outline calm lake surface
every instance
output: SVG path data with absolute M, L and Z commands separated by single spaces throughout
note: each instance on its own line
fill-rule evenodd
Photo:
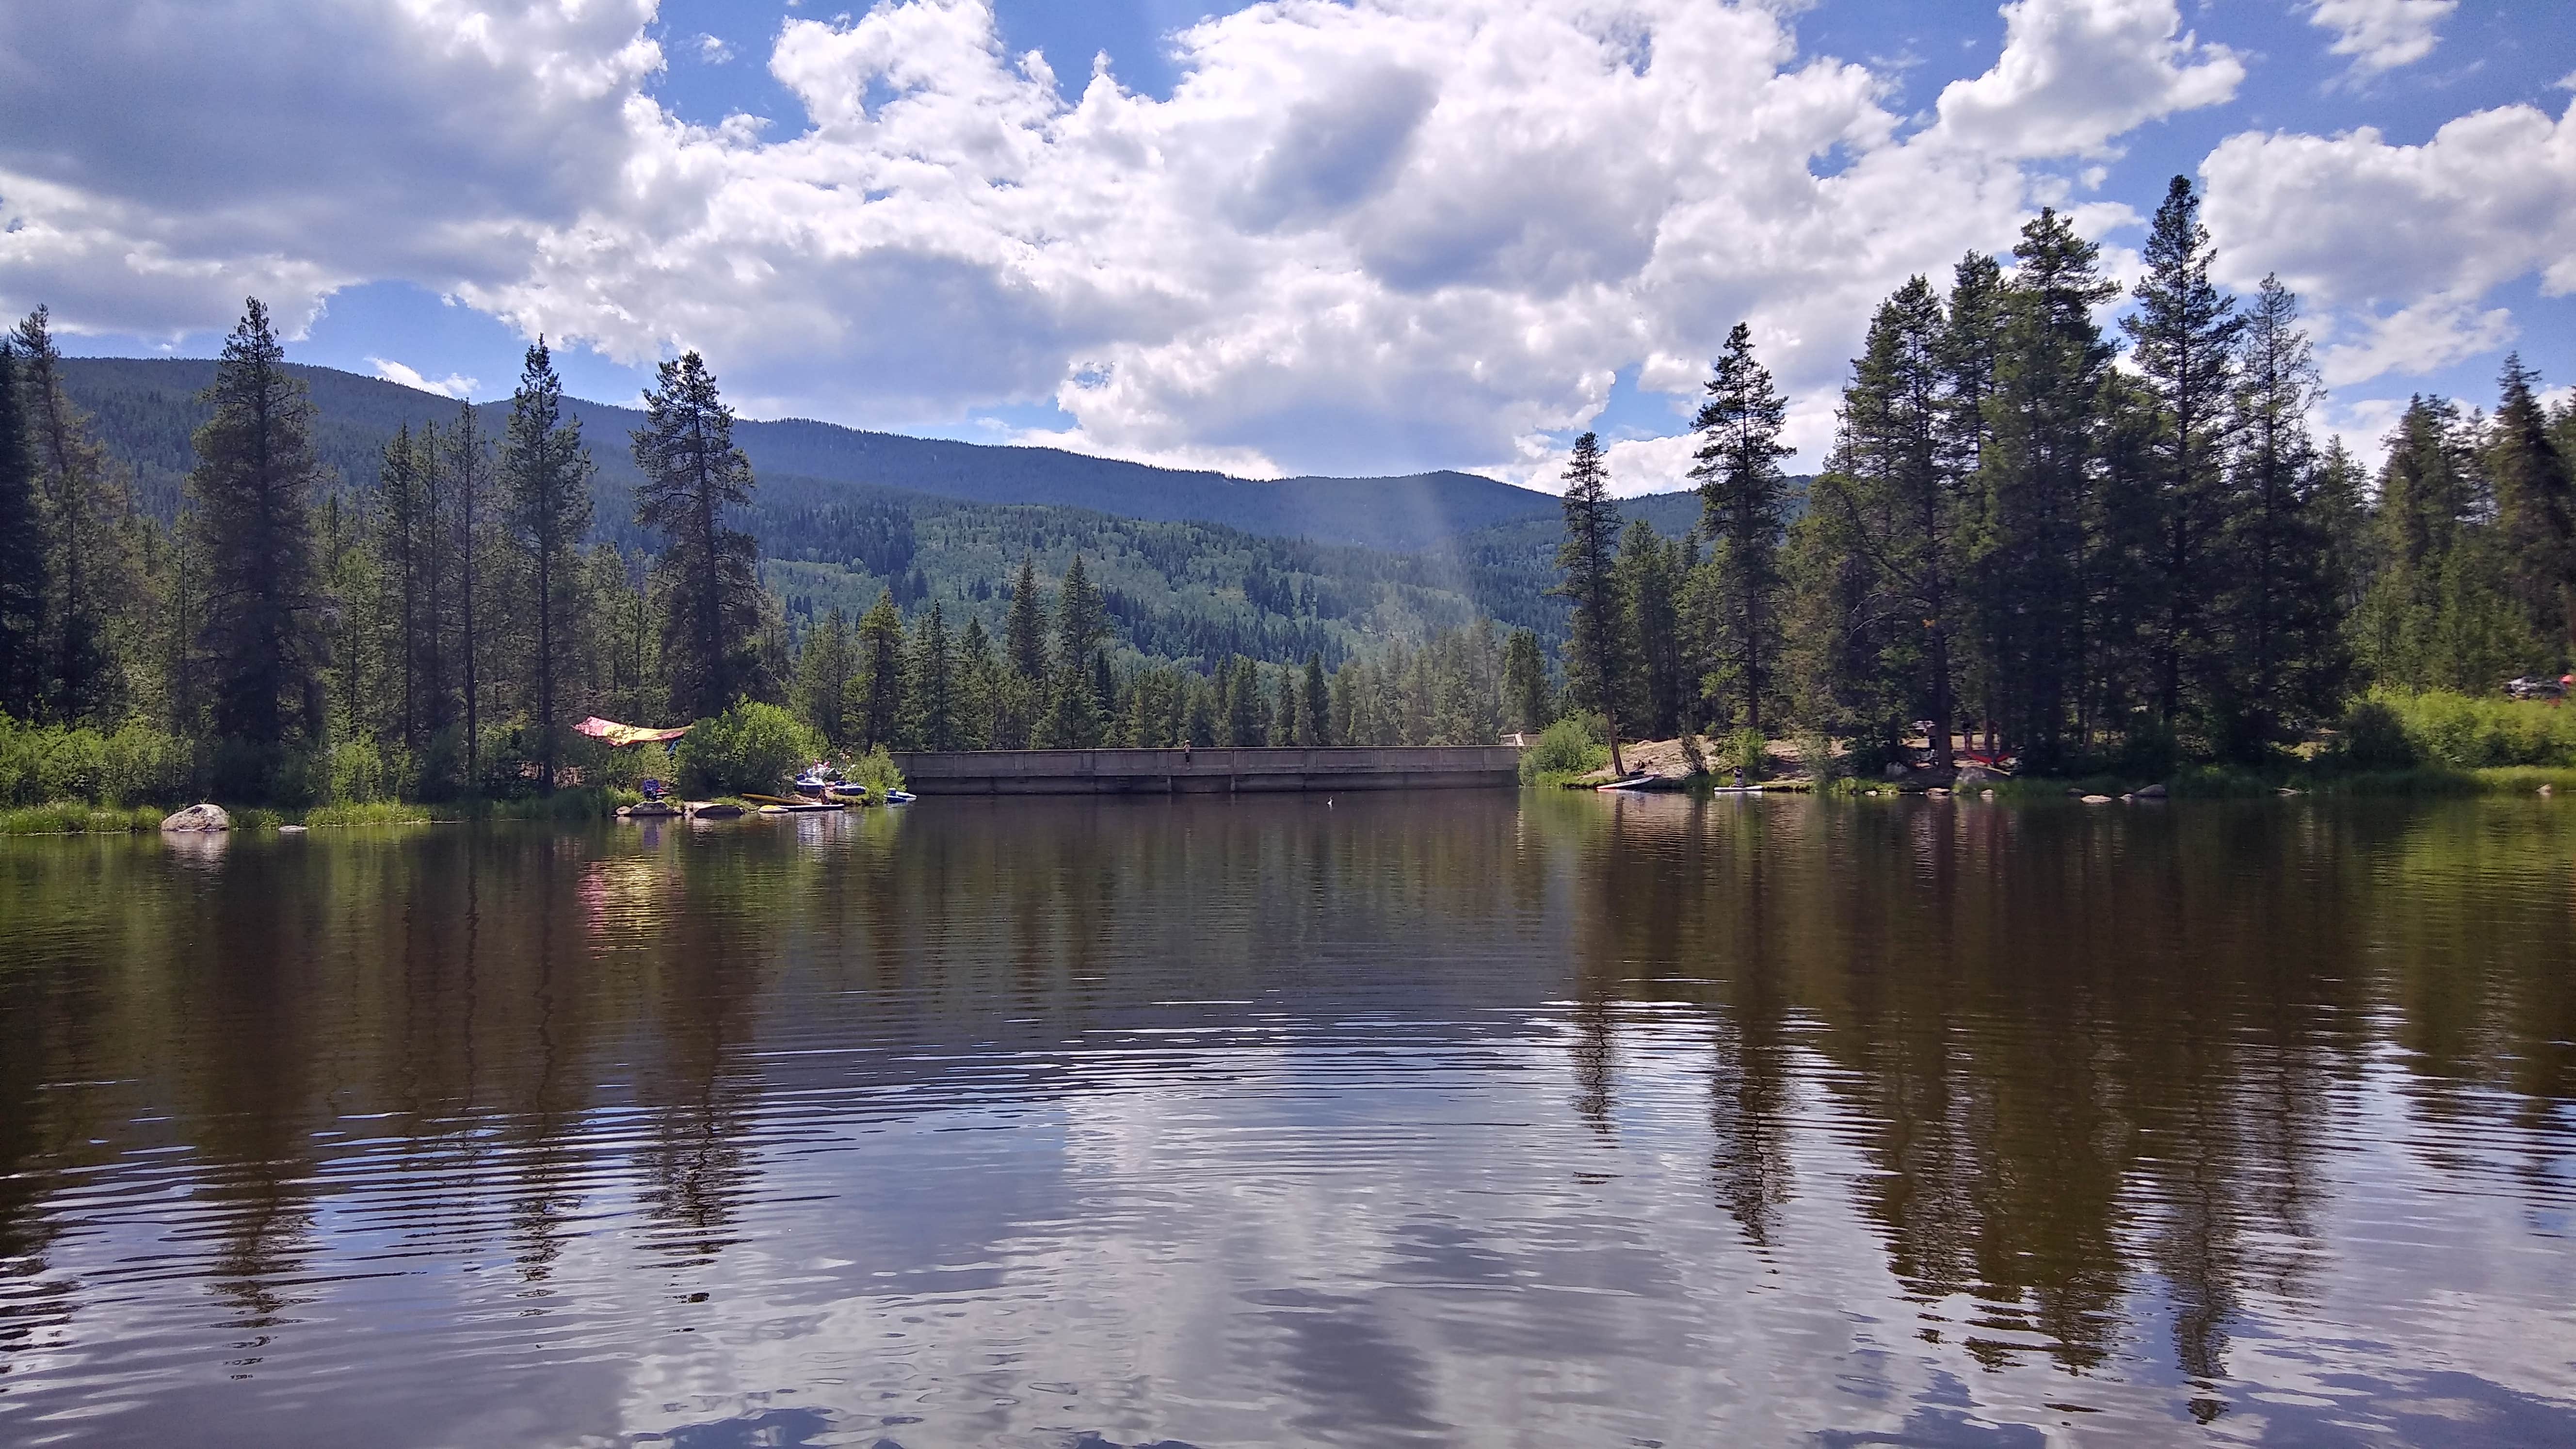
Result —
M 187 851 L 153 840 L 0 840 L 0 1444 L 883 1445 L 2556 1444 L 2576 1438 L 2576 806 L 2538 801 L 2081 807 L 1598 798 L 1502 791 L 1268 800 L 941 802 L 827 820 L 256 835 Z

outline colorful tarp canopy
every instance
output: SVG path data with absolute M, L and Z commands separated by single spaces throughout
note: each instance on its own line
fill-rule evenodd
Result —
M 594 716 L 585 719 L 573 727 L 577 732 L 601 740 L 613 747 L 620 748 L 641 744 L 674 741 L 687 734 L 692 726 L 663 729 L 654 729 L 619 723 Z

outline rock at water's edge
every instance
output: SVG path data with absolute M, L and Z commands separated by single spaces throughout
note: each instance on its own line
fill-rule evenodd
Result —
M 201 803 L 171 814 L 162 821 L 160 829 L 166 832 L 226 831 L 230 829 L 229 817 L 221 807 L 210 803 Z
M 2141 788 L 2135 792 L 2136 798 L 2158 800 L 2167 798 L 2168 788 L 2163 782 L 2156 782 Z

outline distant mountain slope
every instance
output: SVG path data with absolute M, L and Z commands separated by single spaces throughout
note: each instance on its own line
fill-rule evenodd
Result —
M 1076 551 L 1086 554 L 1130 645 L 1153 657 L 1206 661 L 1234 651 L 1284 661 L 1317 649 L 1335 660 L 1372 638 L 1410 637 L 1482 616 L 1536 630 L 1552 649 L 1565 632 L 1566 603 L 1550 595 L 1563 522 L 1556 498 L 1450 472 L 1389 480 L 1307 478 L 1267 484 L 1034 449 L 921 440 L 796 421 L 737 425 L 761 482 L 742 524 L 760 540 L 766 576 L 800 622 L 836 606 L 855 613 L 889 589 L 908 611 L 942 599 L 959 626 L 969 614 L 999 626 L 1002 582 L 1025 554 L 1052 580 Z M 201 360 L 67 359 L 67 381 L 110 451 L 133 468 L 142 505 L 166 519 L 175 514 L 212 363 Z M 337 370 L 299 366 L 317 407 L 316 450 L 345 480 L 372 481 L 382 444 L 400 425 L 451 424 L 456 404 L 423 392 Z M 572 400 L 600 469 L 594 531 L 626 548 L 654 546 L 631 523 L 632 464 L 626 440 L 641 411 Z M 1620 499 L 1623 519 L 1645 518 L 1669 538 L 1688 533 L 1700 515 L 1697 494 L 1682 492 Z M 484 404 L 477 414 L 496 438 L 506 426 L 506 404 Z
M 1060 505 L 1131 518 L 1212 523 L 1254 534 L 1410 552 L 1492 525 L 1555 516 L 1556 500 L 1549 495 L 1453 471 L 1379 479 L 1302 478 L 1265 482 L 1102 459 L 1055 449 L 995 446 L 866 432 L 808 420 L 738 423 L 736 437 L 759 474 L 888 487 L 985 503 Z M 144 505 L 165 516 L 176 509 L 179 481 L 190 464 L 188 437 L 206 413 L 193 396 L 212 378 L 211 359 L 67 359 L 66 377 L 76 401 L 98 417 L 112 449 L 134 465 Z M 296 365 L 322 415 L 315 440 L 324 460 L 352 480 L 370 479 L 381 442 L 400 425 L 452 419 L 454 404 L 407 387 L 332 369 Z M 639 409 L 571 399 L 600 467 L 604 495 L 620 492 L 635 481 L 626 436 L 642 420 Z M 506 403 L 477 409 L 497 436 L 506 417 Z

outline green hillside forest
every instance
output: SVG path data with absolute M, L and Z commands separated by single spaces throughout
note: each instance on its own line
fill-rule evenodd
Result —
M 1785 406 L 1740 324 L 1717 356 L 1698 416 L 1695 493 L 1616 501 L 1597 439 L 1578 440 L 1561 501 L 1461 475 L 1259 484 L 1075 457 L 733 419 L 703 358 L 674 358 L 636 410 L 564 398 L 545 347 L 531 347 L 511 401 L 480 407 L 289 363 L 256 300 L 211 363 L 63 359 L 39 308 L 0 354 L 0 802 L 172 800 L 203 792 L 288 803 L 540 793 L 633 770 L 568 730 L 587 713 L 642 723 L 716 719 L 678 765 L 718 782 L 736 753 L 1181 743 L 1452 743 L 1552 727 L 1578 744 L 1716 733 L 1758 771 L 1766 736 L 1853 769 L 1969 751 L 2037 773 L 2165 774 L 2192 761 L 2263 770 L 2332 750 L 2356 763 L 2554 763 L 2572 732 L 2486 709 L 2509 678 L 2546 693 L 2576 641 L 2576 412 L 2509 358 L 2492 412 L 2414 398 L 2374 474 L 2312 426 L 2324 397 L 2293 295 L 2270 279 L 2248 297 L 2215 287 L 2196 194 L 2177 177 L 2117 324 L 2096 248 L 2044 211 L 2005 260 L 1971 253 L 1940 288 L 1918 276 L 1879 305 L 1841 398 L 1839 436 L 1812 480 L 1786 473 Z

